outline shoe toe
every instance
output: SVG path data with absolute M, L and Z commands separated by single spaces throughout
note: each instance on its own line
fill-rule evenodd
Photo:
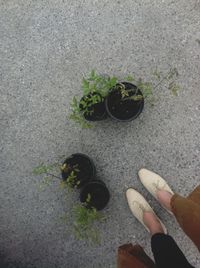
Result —
M 136 190 L 132 188 L 128 188 L 130 189 L 127 189 L 126 193 L 126 197 L 128 201 L 129 202 L 133 201 L 135 198 L 137 194 Z
M 157 176 L 157 174 L 147 169 L 143 168 L 141 169 L 140 169 L 138 173 L 140 180 L 145 181 L 143 180 L 148 180 L 152 179 L 156 174 Z

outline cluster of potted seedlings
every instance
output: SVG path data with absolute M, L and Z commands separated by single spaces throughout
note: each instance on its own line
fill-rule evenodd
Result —
M 66 159 L 61 167 L 62 173 L 62 177 L 64 184 L 71 188 L 75 188 L 80 189 L 80 200 L 83 204 L 87 203 L 87 208 L 94 208 L 97 210 L 102 210 L 107 204 L 109 200 L 110 196 L 108 189 L 103 181 L 96 179 L 96 169 L 94 164 L 92 160 L 86 154 L 77 153 L 72 155 Z
M 103 181 L 96 179 L 96 169 L 94 163 L 91 158 L 84 154 L 76 153 L 67 158 L 61 166 L 63 183 L 65 185 L 69 188 L 76 188 L 80 190 L 80 198 L 81 204 L 76 205 L 73 210 L 75 219 L 73 228 L 76 238 L 81 239 L 85 239 L 90 240 L 94 242 L 99 242 L 99 235 L 98 231 L 94 227 L 94 223 L 104 218 L 102 214 L 101 215 L 99 211 L 104 209 L 108 203 L 110 198 L 110 194 L 108 189 Z
M 87 128 L 91 127 L 90 121 L 100 121 L 105 119 L 109 117 L 118 121 L 129 121 L 133 120 L 139 116 L 142 111 L 144 107 L 144 99 L 152 94 L 152 87 L 151 83 L 144 83 L 140 80 L 136 82 L 133 77 L 129 76 L 125 78 L 126 82 L 121 82 L 115 77 L 111 77 L 104 75 L 99 75 L 93 70 L 90 75 L 86 80 L 84 77 L 82 86 L 83 90 L 83 95 L 79 102 L 75 96 L 71 105 L 72 110 L 72 114 L 70 116 L 71 119 L 79 123 L 83 128 Z M 134 84 L 132 83 L 134 80 Z
M 140 79 L 136 79 L 130 75 L 121 81 L 116 77 L 111 77 L 107 75 L 99 75 L 93 70 L 88 78 L 84 78 L 82 83 L 83 95 L 79 100 L 74 96 L 71 106 L 72 111 L 70 118 L 81 125 L 84 128 L 91 128 L 91 121 L 99 121 L 104 120 L 109 117 L 112 119 L 123 122 L 127 122 L 137 118 L 143 110 L 144 106 L 144 100 L 147 99 L 153 100 L 153 90 L 167 81 L 166 85 L 173 95 L 177 96 L 177 93 L 180 88 L 175 82 L 175 80 L 178 76 L 178 72 L 176 68 L 170 68 L 166 75 L 156 70 L 153 74 L 156 77 L 157 81 L 154 85 L 150 82 L 144 82 Z
M 110 194 L 106 184 L 102 181 L 96 178 L 96 169 L 94 163 L 91 158 L 84 154 L 80 153 L 75 153 L 65 159 L 65 160 L 60 167 L 61 171 L 61 177 L 51 173 L 53 169 L 57 164 L 52 164 L 54 165 L 46 166 L 42 165 L 34 169 L 34 174 L 37 175 L 46 174 L 47 176 L 54 177 L 60 179 L 62 188 L 67 188 L 68 190 L 75 189 L 80 189 L 80 204 L 75 205 L 72 210 L 70 217 L 74 217 L 73 226 L 73 230 L 76 238 L 81 239 L 85 239 L 89 240 L 93 242 L 99 242 L 99 235 L 98 231 L 94 227 L 95 222 L 103 220 L 105 218 L 100 211 L 104 209 L 108 203 L 110 198 Z

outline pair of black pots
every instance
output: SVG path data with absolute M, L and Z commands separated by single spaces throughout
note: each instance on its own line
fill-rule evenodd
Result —
M 127 99 L 123 101 L 120 90 L 116 87 L 113 89 L 111 89 L 107 97 L 103 98 L 99 93 L 91 93 L 89 97 L 93 95 L 99 95 L 101 99 L 101 102 L 95 104 L 90 107 L 92 113 L 88 114 L 89 113 L 83 113 L 84 116 L 87 121 L 98 121 L 106 119 L 109 115 L 112 119 L 114 119 L 118 121 L 123 121 L 125 122 L 133 120 L 139 116 L 139 115 L 142 111 L 144 107 L 144 98 L 138 100 L 134 100 L 129 98 L 125 98 Z M 137 91 L 137 95 L 143 96 L 142 92 L 134 85 L 130 83 L 126 82 L 122 82 L 122 83 L 125 87 L 125 89 L 129 91 L 129 95 L 130 97 L 136 94 Z M 86 100 L 89 96 L 84 96 L 81 100 Z M 82 109 L 81 105 L 80 104 L 80 109 Z
M 110 197 L 110 194 L 108 189 L 103 181 L 99 180 L 96 179 L 96 169 L 94 164 L 92 160 L 87 155 L 79 153 L 76 153 L 67 158 L 62 165 L 66 164 L 69 166 L 74 167 L 78 170 L 76 173 L 76 179 L 79 183 L 76 187 L 80 189 L 80 201 L 83 203 L 87 203 L 87 207 L 93 207 L 97 209 L 97 210 L 101 210 L 106 206 L 109 201 Z M 71 171 L 69 170 L 68 172 L 62 171 L 62 177 L 65 182 L 69 176 Z M 90 196 L 89 200 L 88 201 L 88 196 Z

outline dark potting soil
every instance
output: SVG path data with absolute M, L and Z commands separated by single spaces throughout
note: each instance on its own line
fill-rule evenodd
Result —
M 122 99 L 120 90 L 118 89 L 114 89 L 116 90 L 111 91 L 108 97 L 107 98 L 107 107 L 111 116 L 115 117 L 116 119 L 123 120 L 128 120 L 137 117 L 141 112 L 143 108 L 144 104 L 144 100 L 139 100 L 137 101 L 129 99 L 125 100 Z M 122 83 L 125 84 L 127 90 L 133 89 L 131 90 L 133 91 L 129 92 L 129 96 L 133 96 L 137 90 L 136 86 L 133 85 L 129 83 Z M 142 95 L 142 93 L 139 89 L 137 95 Z
M 93 207 L 97 209 L 98 210 L 102 210 L 107 204 L 109 202 L 110 196 L 109 192 L 106 186 L 102 181 L 96 180 L 97 181 L 93 180 L 95 181 L 91 181 L 86 184 L 85 185 L 82 190 L 80 196 L 80 201 L 85 203 L 88 197 L 88 193 L 91 197 L 89 204 L 89 207 Z
M 92 95 L 99 95 L 101 98 L 101 102 L 94 104 L 87 109 L 92 112 L 91 114 L 85 113 L 84 114 L 85 119 L 89 121 L 97 121 L 105 119 L 107 117 L 107 113 L 105 105 L 105 99 L 98 93 L 92 93 Z M 84 96 L 82 99 L 86 98 L 91 96 L 91 94 L 87 95 L 89 96 Z M 83 109 L 82 105 L 80 103 L 80 109 Z M 90 103 L 92 102 L 87 102 Z
M 82 154 L 73 154 L 73 155 L 65 160 L 63 164 L 66 163 L 72 168 L 67 172 L 62 171 L 62 177 L 65 181 L 67 179 L 73 169 L 73 167 L 80 170 L 74 173 L 77 175 L 77 181 L 80 181 L 80 183 L 78 186 L 78 188 L 82 187 L 86 182 L 94 178 L 95 176 L 95 167 L 92 161 L 86 156 Z
M 105 119 L 107 116 L 105 115 L 107 115 L 105 106 L 105 102 L 104 101 L 99 103 L 92 105 L 94 106 L 91 106 L 89 110 L 93 111 L 93 113 L 91 114 L 84 113 L 84 116 L 86 120 L 91 121 L 96 121 Z

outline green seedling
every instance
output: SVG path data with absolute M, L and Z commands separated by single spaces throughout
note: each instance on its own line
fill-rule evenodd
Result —
M 78 171 L 79 172 L 81 171 L 78 169 L 78 165 L 77 164 L 72 166 L 70 164 L 64 163 L 60 168 L 62 172 L 69 173 L 69 174 L 66 180 L 62 180 L 61 183 L 61 188 L 69 188 L 67 189 L 77 188 L 80 183 L 80 182 L 77 178 Z
M 94 226 L 96 222 L 104 220 L 106 218 L 101 214 L 103 213 L 98 212 L 95 208 L 88 206 L 91 200 L 91 195 L 88 194 L 87 198 L 85 203 L 77 205 L 74 206 L 73 210 L 74 220 L 73 229 L 75 237 L 80 240 L 88 240 L 95 243 L 99 243 L 100 241 L 100 236 L 98 231 Z
M 121 101 L 130 99 L 135 101 L 139 101 L 145 98 L 149 98 L 153 93 L 152 92 L 152 84 L 150 83 L 144 83 L 140 78 L 136 83 L 136 91 L 135 88 L 131 89 L 126 89 L 124 84 L 120 83 L 119 83 L 118 87 L 120 91 L 122 99 L 123 100 Z M 143 95 L 138 94 L 140 89 Z M 131 93 L 132 93 L 134 89 L 134 95 L 130 94 Z
M 40 185 L 39 184 L 39 189 L 42 190 L 52 182 L 52 178 L 55 178 L 60 180 L 61 181 L 60 186 L 61 184 L 61 188 L 67 188 L 70 190 L 73 188 L 77 188 L 81 181 L 77 180 L 77 173 L 79 172 L 78 165 L 75 165 L 71 166 L 66 163 L 64 163 L 61 167 L 60 164 L 56 162 L 56 163 L 50 165 L 46 165 L 42 164 L 33 169 L 33 174 L 36 175 L 46 175 L 43 179 Z M 58 167 L 60 167 L 61 171 L 68 173 L 69 173 L 69 175 L 65 181 L 60 177 L 52 173 Z
M 71 171 L 69 175 L 66 180 L 62 180 L 60 184 L 61 186 L 61 188 L 70 190 L 74 188 L 77 188 L 79 186 L 80 182 L 77 178 L 77 173 L 75 171 Z
M 181 86 L 177 85 L 174 81 L 170 83 L 168 88 L 174 96 L 178 96 L 178 93 L 180 89 L 180 87 Z
M 158 88 L 159 86 L 165 82 L 169 83 L 168 85 L 168 89 L 170 90 L 172 94 L 176 96 L 179 95 L 176 93 L 180 90 L 180 86 L 175 83 L 177 82 L 175 82 L 179 75 L 177 68 L 173 67 L 171 67 L 169 71 L 166 75 L 164 75 L 160 72 L 157 71 L 157 68 L 156 71 L 152 74 L 156 75 L 159 81 L 154 87 L 154 89 Z M 159 73 L 159 77 L 157 74 Z
M 107 96 L 109 91 L 114 87 L 116 86 L 117 82 L 117 78 L 104 76 L 99 75 L 93 70 L 89 76 L 88 78 L 83 78 L 82 85 L 83 93 L 83 97 L 79 102 L 76 97 L 74 97 L 71 104 L 71 108 L 72 112 L 70 116 L 70 119 L 74 120 L 75 122 L 80 124 L 82 128 L 91 128 L 92 126 L 91 124 L 87 122 L 84 116 L 85 115 L 92 115 L 94 112 L 94 105 L 101 102 Z
M 72 112 L 69 118 L 80 124 L 82 128 L 90 128 L 93 126 L 85 119 L 84 115 L 92 115 L 94 112 L 94 105 L 100 102 L 108 95 L 110 91 L 114 89 L 119 88 L 121 93 L 122 101 L 124 100 L 130 99 L 135 101 L 139 101 L 143 99 L 148 99 L 153 106 L 154 97 L 153 96 L 153 91 L 165 82 L 169 83 L 168 87 L 172 94 L 176 96 L 180 88 L 175 82 L 175 81 L 179 74 L 177 68 L 170 68 L 169 72 L 165 75 L 157 69 L 152 73 L 158 81 L 154 86 L 152 82 L 145 82 L 140 79 L 135 79 L 133 76 L 129 75 L 122 80 L 130 82 L 134 81 L 134 83 L 137 88 L 134 93 L 132 89 L 127 90 L 124 85 L 120 82 L 118 78 L 114 77 L 104 76 L 99 75 L 93 70 L 88 78 L 84 78 L 82 84 L 83 94 L 83 98 L 79 101 L 75 96 L 73 99 L 71 104 L 71 108 Z M 138 94 L 139 89 L 143 94 Z

